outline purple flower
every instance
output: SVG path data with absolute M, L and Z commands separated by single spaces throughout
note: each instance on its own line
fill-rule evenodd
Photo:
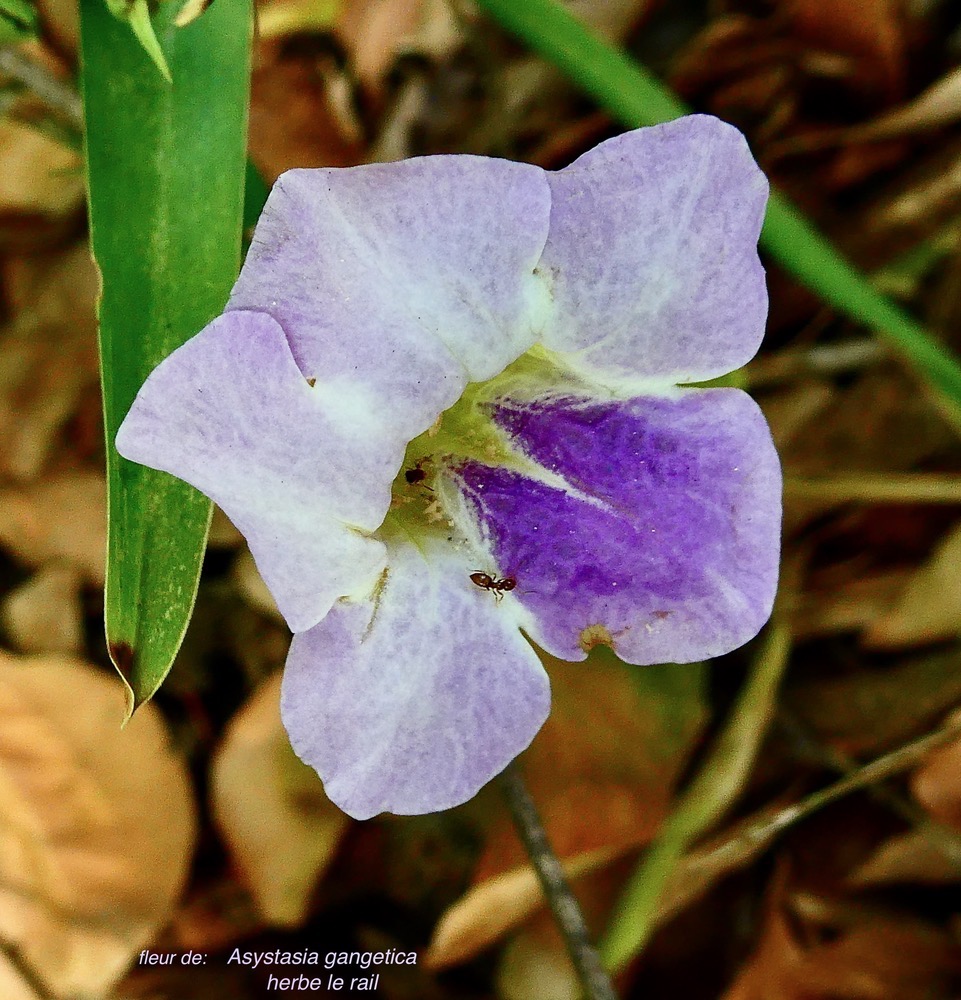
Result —
M 464 802 L 529 744 L 549 712 L 548 679 L 531 643 L 566 660 L 580 660 L 599 642 L 630 663 L 685 662 L 723 654 L 754 636 L 770 613 L 778 567 L 781 474 L 769 433 L 756 404 L 740 390 L 677 388 L 728 373 L 753 357 L 762 336 L 768 300 L 756 246 L 768 188 L 739 132 L 713 118 L 697 116 L 609 139 L 560 172 L 475 156 L 438 156 L 356 168 L 290 171 L 276 183 L 226 311 L 161 365 L 146 381 L 116 440 L 123 456 L 184 478 L 214 499 L 239 527 L 294 634 L 283 685 L 282 713 L 295 750 L 323 777 L 330 797 L 354 817 L 431 812 Z

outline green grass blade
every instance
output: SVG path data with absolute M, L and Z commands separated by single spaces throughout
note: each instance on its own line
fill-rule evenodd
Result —
M 871 326 L 914 366 L 918 373 L 952 402 L 954 411 L 961 402 L 961 363 L 919 324 L 877 292 L 869 283 L 785 198 L 774 191 L 770 200 L 761 245 L 803 284 L 849 317 Z M 656 124 L 689 113 L 689 109 L 641 66 L 584 26 L 553 0 L 477 0 L 479 6 L 569 77 L 620 121 L 631 127 Z
M 221 311 L 237 273 L 240 259 L 252 21 L 249 0 L 218 0 L 202 18 L 180 30 L 172 25 L 176 4 L 163 4 L 154 24 L 174 82 L 165 82 L 127 25 L 111 15 L 102 0 L 81 0 L 82 86 L 85 110 L 92 246 L 104 282 L 100 307 L 100 342 L 106 428 L 109 524 L 105 618 L 110 655 L 128 686 L 128 712 L 152 696 L 168 672 L 182 640 L 193 607 L 211 511 L 210 501 L 176 478 L 120 459 L 112 441 L 145 376 L 166 356 Z
M 790 656 L 791 638 L 788 628 L 776 619 L 768 625 L 753 661 L 751 672 L 723 728 L 711 748 L 703 765 L 678 801 L 625 888 L 601 945 L 602 960 L 610 970 L 619 971 L 641 950 L 653 931 L 663 888 L 689 845 L 700 835 L 711 828 L 735 800 L 750 773 L 776 706 L 777 690 Z

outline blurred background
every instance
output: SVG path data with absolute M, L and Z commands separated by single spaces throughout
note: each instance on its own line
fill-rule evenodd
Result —
M 278 718 L 279 672 L 290 639 L 236 530 L 216 513 L 195 614 L 179 658 L 158 696 L 121 732 L 123 700 L 103 643 L 105 496 L 95 313 L 98 277 L 89 257 L 76 77 L 77 17 L 72 0 L 41 0 L 41 40 L 0 48 L 0 990 L 2 1000 L 251 1000 L 295 995 L 267 987 L 268 970 L 227 961 L 234 950 L 416 950 L 417 966 L 382 966 L 374 995 L 393 1000 L 576 998 L 579 990 L 496 789 L 447 814 L 354 823 L 329 804 L 315 775 L 293 757 Z M 598 649 L 586 664 L 549 663 L 556 707 L 521 765 L 595 933 L 603 936 L 622 891 L 666 816 L 709 798 L 710 806 L 665 863 L 645 947 L 616 977 L 621 996 L 651 1000 L 934 1000 L 961 996 L 961 724 L 951 713 L 961 702 L 961 421 L 868 326 L 843 318 L 767 260 L 772 309 L 764 348 L 741 376 L 768 416 L 786 473 L 784 572 L 776 621 L 753 645 L 708 665 L 628 668 Z M 949 352 L 961 353 L 961 8 L 942 0 L 573 0 L 567 7 L 654 72 L 693 107 L 738 125 L 769 176 L 875 284 L 921 320 Z M 558 168 L 624 126 L 462 0 L 276 0 L 258 5 L 249 155 L 269 183 L 285 168 L 355 164 L 437 152 L 481 152 Z M 137 964 L 144 947 L 174 957 L 171 965 Z M 190 950 L 206 956 L 200 965 L 180 964 Z

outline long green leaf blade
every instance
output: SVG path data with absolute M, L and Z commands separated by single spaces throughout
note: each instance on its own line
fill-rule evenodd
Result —
M 113 445 L 117 430 L 145 377 L 165 357 L 221 311 L 238 271 L 240 260 L 252 17 L 249 0 L 218 0 L 204 16 L 181 30 L 172 25 L 178 4 L 163 4 L 154 25 L 174 80 L 164 80 L 128 27 L 112 16 L 102 0 L 81 0 L 82 88 L 84 97 L 92 246 L 104 282 L 100 307 L 100 343 L 106 431 L 109 521 L 105 618 L 110 655 L 128 686 L 128 713 L 152 696 L 168 672 L 182 640 L 195 598 L 211 510 L 209 501 L 180 480 L 121 459 Z
M 858 322 L 869 324 L 912 364 L 917 372 L 949 400 L 956 415 L 961 399 L 961 363 L 918 323 L 878 293 L 858 271 L 782 195 L 772 191 L 761 243 L 786 269 L 819 296 Z M 640 65 L 584 26 L 554 0 L 477 0 L 479 6 L 568 76 L 622 122 L 631 127 L 656 124 L 688 114 L 690 110 Z

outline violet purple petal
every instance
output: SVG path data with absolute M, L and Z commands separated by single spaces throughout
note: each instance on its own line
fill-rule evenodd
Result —
M 649 397 L 620 402 L 565 400 L 548 404 L 505 402 L 496 410 L 495 419 L 544 473 L 535 477 L 470 461 L 457 471 L 463 490 L 490 541 L 498 572 L 517 580 L 513 594 L 531 616 L 526 629 L 539 646 L 564 659 L 582 659 L 590 646 L 605 641 L 630 663 L 686 662 L 719 655 L 751 639 L 769 616 L 777 583 L 780 517 L 780 468 L 767 426 L 753 399 L 736 389 L 687 390 L 676 399 Z

